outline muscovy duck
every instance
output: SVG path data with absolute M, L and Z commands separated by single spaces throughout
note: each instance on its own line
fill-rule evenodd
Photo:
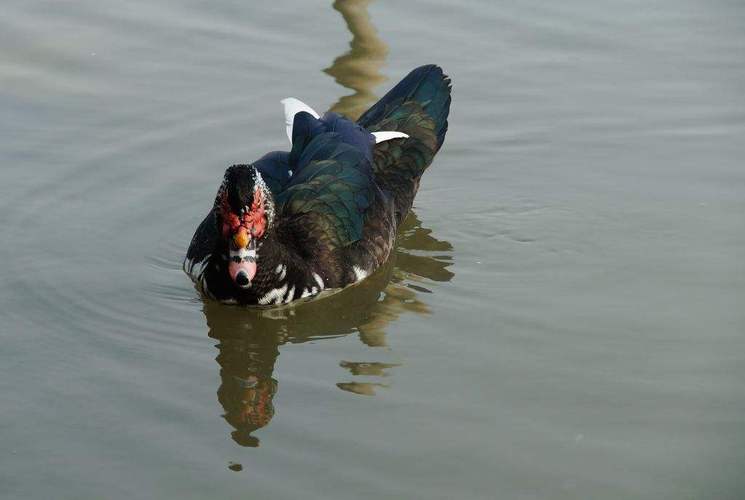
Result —
M 448 126 L 451 81 L 437 65 L 416 68 L 355 122 L 330 111 L 322 117 L 294 97 L 283 100 L 291 150 L 271 152 L 252 164 L 233 165 L 227 169 L 212 208 L 195 232 L 182 266 L 203 296 L 223 302 L 249 305 L 274 306 L 318 295 L 325 290 L 341 289 L 364 279 L 385 262 L 393 247 L 397 229 L 411 208 L 422 175 L 443 143 Z

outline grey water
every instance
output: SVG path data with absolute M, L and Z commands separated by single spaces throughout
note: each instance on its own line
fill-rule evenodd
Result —
M 358 0 L 313 2 L 31 1 L 5 0 L 0 21 L 0 494 L 2 499 L 303 498 L 344 499 L 745 499 L 745 2 L 719 0 L 512 2 L 474 0 L 393 2 Z M 248 310 L 202 302 L 179 267 L 193 230 L 211 204 L 225 168 L 287 146 L 279 100 L 292 95 L 315 107 L 357 115 L 413 68 L 424 63 L 440 63 L 453 80 L 453 102 L 447 142 L 426 175 L 391 262 L 364 284 L 321 301 L 273 311 Z

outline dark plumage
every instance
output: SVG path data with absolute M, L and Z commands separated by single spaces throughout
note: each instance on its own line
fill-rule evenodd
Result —
M 428 65 L 415 69 L 355 122 L 330 112 L 318 119 L 305 110 L 294 114 L 291 151 L 269 153 L 251 165 L 234 165 L 227 170 L 211 211 L 197 229 L 187 253 L 184 268 L 204 295 L 225 302 L 256 305 L 276 305 L 315 295 L 326 289 L 338 289 L 363 279 L 385 262 L 393 246 L 397 228 L 411 208 L 421 176 L 444 141 L 450 102 L 450 82 L 438 66 Z M 376 143 L 372 132 L 397 131 L 409 136 Z

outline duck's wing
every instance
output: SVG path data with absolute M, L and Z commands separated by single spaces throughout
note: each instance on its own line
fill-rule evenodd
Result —
M 219 236 L 216 217 L 214 207 L 198 227 L 193 236 L 183 263 L 183 269 L 195 283 L 200 281 L 210 259 L 217 245 Z
M 362 238 L 364 218 L 377 189 L 372 174 L 372 167 L 367 154 L 354 146 L 343 141 L 342 135 L 336 132 L 323 132 L 312 137 L 297 155 L 297 169 L 287 187 L 277 198 L 278 212 L 282 218 L 285 234 L 297 241 L 295 246 L 325 251 L 343 247 Z
M 448 118 L 451 99 L 451 89 L 450 80 L 438 66 L 428 65 L 415 69 L 358 119 L 358 124 L 374 133 L 378 131 L 396 131 L 408 134 L 409 138 L 389 141 L 376 144 L 373 155 L 373 166 L 376 181 L 380 187 L 393 195 L 398 223 L 402 222 L 411 206 L 419 184 L 419 179 L 443 143 L 448 127 Z

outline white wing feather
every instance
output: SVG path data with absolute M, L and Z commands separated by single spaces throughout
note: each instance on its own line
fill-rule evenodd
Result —
M 287 136 L 292 144 L 292 133 L 294 118 L 297 113 L 304 111 L 309 113 L 317 119 L 321 116 L 309 106 L 298 99 L 291 97 L 280 100 L 284 107 L 285 120 Z
M 292 135 L 294 118 L 296 114 L 303 111 L 307 112 L 317 119 L 321 116 L 309 106 L 296 98 L 290 97 L 280 101 L 284 108 L 287 137 L 292 145 Z M 395 131 L 372 132 L 375 139 L 376 144 L 389 140 L 399 138 L 409 138 L 407 134 Z
M 383 131 L 381 132 L 372 132 L 372 134 L 375 138 L 376 144 L 389 140 L 399 138 L 408 138 L 409 136 L 405 133 L 394 131 Z

